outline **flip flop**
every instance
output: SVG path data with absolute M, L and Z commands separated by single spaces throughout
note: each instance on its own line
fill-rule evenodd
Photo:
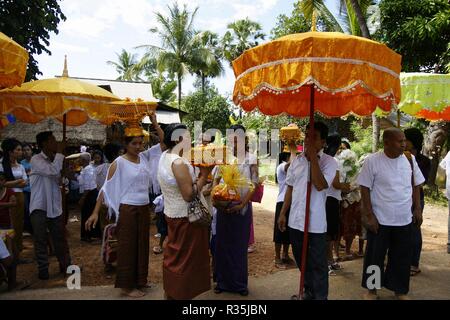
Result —
M 157 246 L 153 247 L 153 250 L 152 250 L 154 254 L 160 254 L 164 251 L 163 250 L 161 247 Z
M 283 262 L 280 258 L 280 260 L 276 259 L 275 262 L 275 267 L 279 269 L 283 269 L 283 270 L 287 269 L 287 267 Z

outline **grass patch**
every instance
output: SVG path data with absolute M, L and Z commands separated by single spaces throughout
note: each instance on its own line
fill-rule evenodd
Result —
M 446 207 L 448 204 L 448 200 L 445 195 L 445 189 L 441 189 L 437 187 L 435 188 L 430 187 L 425 185 L 424 189 L 425 199 L 425 203 L 427 204 L 431 204 L 438 205 Z

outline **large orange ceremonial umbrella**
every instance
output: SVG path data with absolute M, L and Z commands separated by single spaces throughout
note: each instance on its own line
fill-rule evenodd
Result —
M 87 122 L 89 118 L 96 120 L 101 120 L 109 115 L 109 103 L 113 101 L 119 100 L 119 98 L 110 92 L 97 86 L 78 80 L 70 78 L 67 71 L 67 63 L 65 60 L 65 65 L 62 77 L 33 81 L 25 83 L 20 86 L 9 89 L 0 90 L 0 114 L 12 114 L 20 121 L 28 123 L 36 123 L 47 118 L 56 118 L 63 123 L 64 132 L 63 136 L 65 137 L 66 125 L 73 126 L 78 126 Z
M 400 101 L 400 84 L 401 56 L 382 44 L 368 39 L 334 32 L 309 32 L 289 35 L 248 50 L 233 62 L 233 67 L 236 78 L 232 100 L 246 111 L 258 110 L 268 115 L 288 114 L 297 117 L 310 117 L 310 129 L 314 129 L 314 111 L 328 117 L 338 117 L 350 114 L 362 116 L 371 115 L 377 107 L 384 111 L 390 111 L 392 106 Z M 299 297 L 303 297 L 304 279 L 308 238 L 310 195 L 311 197 L 311 181 L 308 181 L 300 285 Z
M 29 56 L 27 51 L 22 47 L 10 38 L 1 32 L 0 33 L 0 88 L 7 88 L 22 84 L 24 82 Z

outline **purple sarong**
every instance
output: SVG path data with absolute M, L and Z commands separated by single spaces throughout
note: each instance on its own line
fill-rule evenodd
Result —
M 224 291 L 233 292 L 240 292 L 248 289 L 248 265 L 247 254 L 250 232 L 250 227 L 252 216 L 252 206 L 250 202 L 244 215 L 240 213 L 225 213 L 219 209 L 217 213 L 217 218 L 215 246 L 215 271 L 217 279 L 217 288 Z

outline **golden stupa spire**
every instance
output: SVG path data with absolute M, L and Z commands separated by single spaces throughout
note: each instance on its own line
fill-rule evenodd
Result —
M 69 77 L 67 63 L 67 55 L 65 55 L 64 63 L 64 67 L 62 75 L 62 77 Z

